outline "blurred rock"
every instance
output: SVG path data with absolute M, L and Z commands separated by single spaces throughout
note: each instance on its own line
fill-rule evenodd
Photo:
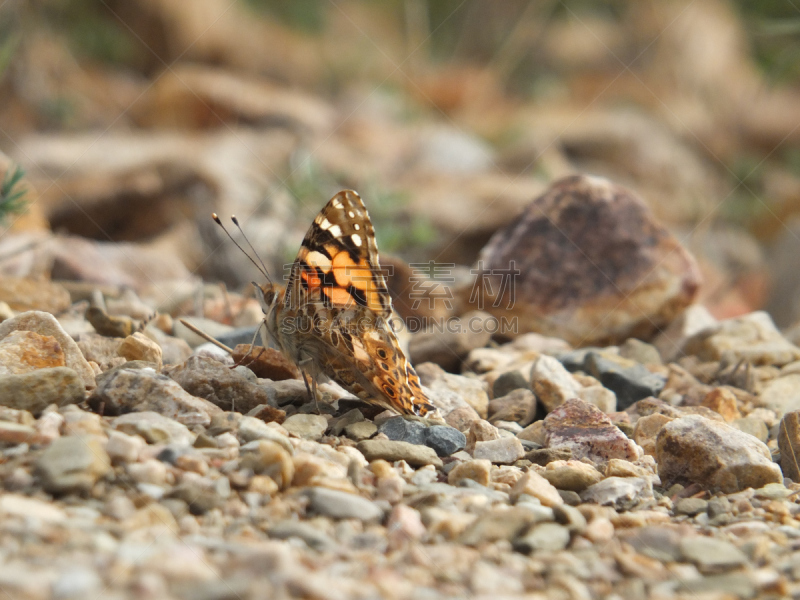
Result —
M 490 401 L 488 409 L 489 422 L 494 424 L 497 421 L 513 421 L 519 423 L 522 427 L 526 426 L 532 422 L 536 413 L 536 396 L 528 389 L 515 389 L 507 395 Z
M 693 258 L 664 227 L 656 223 L 645 205 L 628 191 L 604 179 L 584 176 L 575 176 L 555 182 L 547 192 L 538 198 L 510 225 L 498 231 L 482 252 L 480 265 L 501 295 L 489 308 L 489 297 L 484 298 L 485 309 L 507 319 L 518 316 L 520 332 L 534 331 L 561 338 L 573 344 L 622 341 L 630 337 L 647 338 L 671 321 L 693 300 L 700 282 L 699 271 Z M 501 287 L 501 272 L 508 272 L 511 266 L 520 271 L 512 286 Z
M 674 361 L 682 354 L 686 342 L 697 333 L 717 324 L 717 320 L 711 315 L 705 307 L 699 304 L 694 304 L 688 307 L 661 331 L 652 342 L 666 362 Z
M 588 352 L 584 362 L 585 370 L 601 382 L 603 386 L 614 392 L 616 396 L 616 410 L 624 410 L 635 402 L 644 398 L 658 395 L 665 386 L 665 378 L 661 375 L 652 373 L 642 365 L 626 359 L 612 359 L 596 352 Z
M 49 405 L 54 404 L 60 406 L 82 402 L 85 397 L 85 390 L 83 382 L 74 370 L 67 367 L 41 368 L 25 374 L 8 375 L 0 376 L 0 404 L 16 409 L 27 410 L 36 416 Z
M 71 301 L 69 293 L 63 286 L 49 281 L 14 277 L 2 277 L 0 281 L 0 301 L 6 302 L 12 310 L 21 312 L 30 311 L 41 311 L 54 314 L 62 313 L 70 307 Z
M 691 337 L 686 343 L 685 350 L 686 354 L 693 354 L 705 361 L 718 361 L 724 356 L 729 364 L 741 360 L 746 360 L 755 365 L 772 365 L 781 366 L 800 359 L 800 348 L 786 340 L 776 328 L 769 314 L 761 310 L 737 318 L 726 320 L 705 329 Z
M 141 360 L 154 363 L 157 370 L 160 370 L 162 365 L 162 350 L 158 344 L 140 332 L 137 332 L 132 335 L 127 336 L 119 346 L 117 351 L 120 356 L 128 360 Z
M 270 379 L 274 381 L 289 379 L 300 379 L 300 373 L 297 367 L 282 354 L 279 350 L 246 344 L 237 344 L 232 355 L 234 362 L 245 366 L 255 373 L 258 377 Z
M 484 347 L 488 344 L 495 330 L 493 325 L 488 325 L 487 321 L 493 323 L 497 321 L 493 317 L 480 311 L 474 311 L 464 315 L 460 318 L 456 317 L 449 320 L 442 331 L 435 329 L 420 332 L 413 336 L 409 345 L 409 357 L 412 363 L 417 364 L 428 362 L 437 364 L 447 371 L 456 372 L 460 370 L 461 363 L 473 349 Z
M 778 444 L 781 454 L 781 459 L 780 463 L 784 476 L 795 482 L 800 482 L 800 411 L 793 411 L 785 414 L 780 423 L 778 437 Z
M 44 489 L 53 494 L 64 494 L 72 492 L 78 492 L 87 493 L 99 478 L 110 471 L 110 460 L 102 442 L 95 437 L 66 436 L 55 440 L 41 456 L 37 462 L 37 469 L 42 478 Z

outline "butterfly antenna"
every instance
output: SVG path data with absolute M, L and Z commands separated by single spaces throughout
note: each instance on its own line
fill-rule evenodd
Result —
M 222 229 L 229 238 L 236 246 L 254 265 L 259 271 L 271 284 L 272 281 L 263 262 L 256 253 L 256 256 L 261 264 L 257 263 L 240 244 L 236 241 L 225 227 L 216 213 L 212 213 L 212 218 Z M 232 219 L 241 232 L 242 230 L 234 216 Z M 252 245 L 246 237 L 245 238 L 252 249 Z
M 236 226 L 240 232 L 250 248 L 253 254 L 258 260 L 262 266 L 262 270 L 271 284 L 272 282 L 267 273 L 266 266 L 245 234 L 236 216 L 232 214 L 231 219 Z

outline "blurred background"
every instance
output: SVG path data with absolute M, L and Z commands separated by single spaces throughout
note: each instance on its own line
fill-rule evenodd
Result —
M 233 291 L 258 273 L 209 220 L 210 211 L 238 215 L 250 239 L 275 273 L 292 259 L 311 219 L 333 193 L 347 186 L 360 192 L 372 214 L 382 254 L 414 260 L 472 265 L 487 239 L 557 178 L 580 171 L 605 176 L 633 190 L 698 259 L 705 282 L 699 299 L 720 319 L 766 307 L 780 327 L 789 328 L 800 318 L 800 4 L 785 0 L 548 1 L 493 0 L 292 0 L 7 0 L 0 5 L 0 149 L 4 154 L 0 210 L 23 185 L 28 212 L 6 211 L 0 243 L 0 270 L 7 275 L 42 276 L 132 288 L 161 307 L 190 298 L 200 281 L 222 281 Z M 13 179 L 15 164 L 25 169 L 25 180 Z

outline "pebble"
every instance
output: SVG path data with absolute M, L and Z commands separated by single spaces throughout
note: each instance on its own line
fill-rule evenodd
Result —
M 101 441 L 95 437 L 64 436 L 54 441 L 45 451 L 36 463 L 36 468 L 42 479 L 43 488 L 50 493 L 59 495 L 74 492 L 89 492 L 98 479 L 110 471 L 110 459 Z
M 378 431 L 387 436 L 390 440 L 406 442 L 411 444 L 424 445 L 426 436 L 427 428 L 423 423 L 411 419 L 407 419 L 401 416 L 388 419 L 379 426 Z
M 286 418 L 282 425 L 289 433 L 304 439 L 317 440 L 321 438 L 328 427 L 328 420 L 321 415 L 307 414 L 296 414 Z
M 219 408 L 207 400 L 190 395 L 176 382 L 150 368 L 118 368 L 104 376 L 90 397 L 89 402 L 93 409 L 107 415 L 117 415 L 133 411 L 149 411 L 156 412 L 188 426 L 198 425 L 209 426 L 212 416 L 221 412 Z
M 86 389 L 91 389 L 95 387 L 96 383 L 94 372 L 88 362 L 84 357 L 76 342 L 72 338 L 62 327 L 52 314 L 39 311 L 27 311 L 0 323 L 0 341 L 14 331 L 31 331 L 43 336 L 50 336 L 57 341 L 65 357 L 65 365 L 76 373 L 83 383 Z
M 305 489 L 304 494 L 308 500 L 307 512 L 336 519 L 357 519 L 363 522 L 379 522 L 383 517 L 383 510 L 373 502 L 354 494 L 318 487 L 313 487 Z
M 624 410 L 636 401 L 652 396 L 657 397 L 665 385 L 666 379 L 661 375 L 652 373 L 644 366 L 632 361 L 612 360 L 597 352 L 592 351 L 586 354 L 584 365 L 586 371 L 600 381 L 602 385 L 615 393 L 617 402 L 616 410 Z
M 476 442 L 472 455 L 475 459 L 484 459 L 488 460 L 494 464 L 512 464 L 523 457 L 526 454 L 522 444 L 516 437 L 508 437 L 487 441 L 480 441 Z
M 496 378 L 492 386 L 492 398 L 500 398 L 518 389 L 529 389 L 529 382 L 519 370 L 514 370 L 503 373 Z
M 783 481 L 783 476 L 779 467 L 772 462 L 768 447 L 755 438 L 721 422 L 709 420 L 696 415 L 678 418 L 664 425 L 657 437 L 656 458 L 661 481 L 686 481 L 699 484 L 705 489 L 718 489 L 726 493 L 733 493 L 750 487 L 759 488 L 769 483 Z
M 700 331 L 687 341 L 684 351 L 688 354 L 696 355 L 703 361 L 719 361 L 725 355 L 730 365 L 744 359 L 754 365 L 771 365 L 782 366 L 800 359 L 800 348 L 792 344 L 781 335 L 768 313 L 761 311 L 758 311 L 720 322 Z
M 292 520 L 284 520 L 271 526 L 267 531 L 270 538 L 281 540 L 286 540 L 292 538 L 297 538 L 303 541 L 311 548 L 318 551 L 328 551 L 335 548 L 335 541 L 328 535 L 316 527 L 309 523 Z
M 354 408 L 337 417 L 332 418 L 329 422 L 329 428 L 332 435 L 337 436 L 341 435 L 347 426 L 356 423 L 365 421 L 363 413 L 358 409 Z
M 237 411 L 244 414 L 261 405 L 266 405 L 273 408 L 272 420 L 283 421 L 285 412 L 278 410 L 277 393 L 269 388 L 252 382 L 239 372 L 212 358 L 201 356 L 191 356 L 186 362 L 167 371 L 169 377 L 179 384 L 181 388 L 193 396 L 201 398 L 226 411 Z M 292 380 L 294 384 L 299 383 L 303 388 L 302 397 L 307 396 L 303 384 Z
M 680 514 L 692 516 L 706 512 L 708 508 L 708 501 L 698 498 L 681 498 L 675 505 L 674 510 L 676 514 Z
M 449 456 L 465 448 L 466 444 L 466 436 L 461 432 L 453 427 L 436 425 L 426 428 L 424 441 L 425 445 L 433 449 L 439 457 L 444 457 Z
M 653 345 L 634 338 L 630 338 L 618 347 L 620 356 L 644 365 L 650 364 L 653 365 L 659 365 L 663 364 L 661 356 L 657 348 Z
M 636 422 L 633 433 L 633 438 L 637 444 L 641 447 L 646 455 L 656 456 L 656 443 L 657 437 L 663 426 L 674 419 L 666 415 L 656 413 L 640 417 Z
M 356 441 L 361 441 L 372 437 L 379 431 L 375 424 L 369 421 L 362 421 L 349 424 L 344 428 L 344 433 L 347 437 Z
M 583 462 L 576 460 L 557 460 L 548 463 L 545 469 L 540 474 L 551 483 L 556 488 L 560 490 L 567 490 L 577 492 L 581 492 L 603 479 L 603 475 L 592 466 Z
M 640 498 L 643 492 L 651 489 L 650 480 L 643 478 L 631 478 L 609 477 L 589 487 L 580 494 L 583 501 L 609 506 L 619 509 L 629 510 Z
M 570 533 L 575 534 L 583 534 L 587 527 L 587 521 L 583 514 L 575 507 L 567 504 L 561 504 L 553 507 L 555 521 L 567 528 Z
M 525 554 L 532 554 L 538 552 L 557 552 L 565 549 L 569 543 L 570 539 L 570 533 L 568 528 L 558 524 L 552 523 L 540 523 L 531 529 L 531 531 L 514 542 L 514 549 Z
M 512 502 L 516 502 L 524 494 L 536 499 L 543 505 L 549 507 L 554 507 L 564 503 L 556 488 L 546 479 L 534 471 L 529 470 L 515 483 L 510 492 L 509 496 Z
M 548 413 L 568 400 L 578 397 L 581 387 L 560 361 L 544 354 L 532 366 L 530 374 L 531 388 Z
M 85 396 L 84 383 L 79 376 L 73 369 L 66 367 L 40 368 L 25 374 L 13 374 L 0 376 L 0 405 L 20 410 L 26 410 L 35 415 L 39 414 L 48 406 L 52 404 L 60 406 L 82 402 Z
M 430 464 L 442 468 L 442 462 L 434 450 L 428 447 L 400 441 L 384 440 L 365 440 L 357 443 L 357 448 L 369 462 L 377 459 L 381 459 L 391 462 L 404 460 L 411 466 L 418 467 Z
M 459 543 L 469 546 L 477 546 L 490 542 L 496 542 L 502 540 L 513 540 L 538 520 L 536 514 L 524 507 L 499 508 L 488 511 L 476 519 L 459 537 Z
M 154 363 L 157 369 L 161 369 L 163 352 L 161 348 L 157 343 L 140 332 L 136 332 L 124 338 L 117 350 L 118 355 L 128 360 L 140 360 Z
M 720 414 L 728 424 L 742 417 L 741 413 L 739 412 L 737 399 L 732 391 L 724 387 L 719 387 L 711 390 L 703 399 L 702 405 Z
M 266 440 L 275 442 L 283 446 L 288 452 L 293 453 L 293 447 L 287 436 L 279 432 L 263 421 L 252 417 L 243 416 L 239 421 L 238 426 L 238 435 L 245 443 L 260 440 Z
M 636 460 L 638 456 L 636 444 L 615 426 L 607 415 L 591 404 L 579 399 L 571 399 L 553 411 L 544 419 L 545 445 L 550 448 L 568 448 L 576 459 L 586 458 L 596 463 L 601 463 L 613 458 L 619 458 L 627 460 Z
M 10 333 L 0 341 L 0 375 L 19 374 L 28 373 L 42 368 L 66 366 L 65 356 L 60 346 L 55 338 L 51 336 L 43 336 L 30 331 L 15 331 Z
M 764 443 L 768 442 L 769 436 L 769 429 L 763 420 L 749 416 L 735 420 L 731 424 L 732 426 L 755 437 Z
M 536 397 L 529 389 L 515 389 L 507 395 L 490 401 L 488 408 L 488 414 L 489 422 L 494 423 L 498 421 L 511 421 L 516 422 L 523 427 L 529 425 L 534 419 L 536 412 Z
M 448 483 L 453 486 L 458 486 L 463 480 L 468 479 L 476 482 L 484 486 L 488 486 L 491 481 L 491 471 L 492 465 L 489 460 L 481 459 L 477 459 L 459 463 L 448 472 Z
M 729 542 L 724 540 L 709 537 L 697 536 L 692 536 L 681 539 L 680 550 L 685 560 L 692 562 L 704 573 L 716 573 L 729 570 L 743 566 L 748 562 L 746 555 L 738 548 Z
M 128 435 L 120 431 L 111 431 L 106 445 L 106 451 L 113 462 L 117 461 L 129 463 L 137 461 L 140 453 L 146 444 L 145 440 L 141 437 L 137 435 Z

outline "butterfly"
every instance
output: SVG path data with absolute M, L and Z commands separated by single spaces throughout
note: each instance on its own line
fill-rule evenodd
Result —
M 281 352 L 299 367 L 310 396 L 316 399 L 316 383 L 331 379 L 363 401 L 409 415 L 425 416 L 435 410 L 422 389 L 418 375 L 402 351 L 392 327 L 392 306 L 385 279 L 380 267 L 374 229 L 363 201 L 355 191 L 345 190 L 334 195 L 312 222 L 289 273 L 287 285 L 283 289 L 270 281 L 259 287 L 266 332 Z

